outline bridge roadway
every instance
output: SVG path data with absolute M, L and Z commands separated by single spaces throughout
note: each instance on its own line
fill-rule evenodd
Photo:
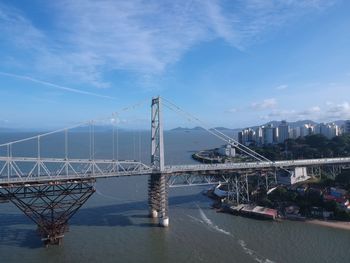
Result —
M 0 187 L 6 187 L 27 184 L 43 184 L 51 182 L 68 182 L 73 180 L 107 178 L 112 177 L 130 176 L 151 175 L 149 174 L 159 173 L 159 170 L 154 170 L 149 166 L 137 161 L 131 160 L 118 161 L 114 160 L 65 159 L 53 158 L 44 158 L 40 159 L 36 158 L 20 157 L 0 157 Z M 249 171 L 284 168 L 282 169 L 291 169 L 297 167 L 322 166 L 333 165 L 350 165 L 350 157 L 341 157 L 339 158 L 305 159 L 303 160 L 287 160 L 272 162 L 256 162 L 234 163 L 212 164 L 177 165 L 165 166 L 162 172 L 168 176 L 186 175 L 207 176 Z M 25 173 L 21 167 L 27 167 L 28 172 Z M 210 184 L 210 179 L 205 181 Z

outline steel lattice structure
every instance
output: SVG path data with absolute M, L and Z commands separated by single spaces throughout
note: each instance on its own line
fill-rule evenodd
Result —
M 95 181 L 94 179 L 84 179 L 77 181 L 57 181 L 48 183 L 41 183 L 33 184 L 30 186 L 22 186 L 16 185 L 4 187 L 0 189 L 1 196 L 14 204 L 33 221 L 37 224 L 39 233 L 45 245 L 51 245 L 60 244 L 63 238 L 64 234 L 68 229 L 68 221 L 88 199 L 95 192 L 93 185 Z
M 0 157 L 0 185 L 8 183 L 38 182 L 45 182 L 53 180 L 59 180 L 89 178 L 102 178 L 124 176 L 139 175 L 150 174 L 153 170 L 148 166 L 140 162 L 131 160 L 130 161 L 102 160 L 78 159 L 39 158 L 6 157 Z
M 168 187 L 217 184 L 226 183 L 229 187 L 229 197 L 237 203 L 242 203 L 250 202 L 249 178 L 258 177 L 258 184 L 267 191 L 276 185 L 276 171 L 283 170 L 293 174 L 293 170 L 297 168 L 303 168 L 313 175 L 320 176 L 325 173 L 335 176 L 344 168 L 350 166 L 350 157 L 301 160 L 271 161 L 241 144 L 219 131 L 206 129 L 210 133 L 230 144 L 249 156 L 253 161 L 238 163 L 183 165 L 165 165 L 164 158 L 163 125 L 162 120 L 161 97 L 152 98 L 151 111 L 151 161 L 149 165 L 133 160 L 114 160 L 114 133 L 113 137 L 113 159 L 94 159 L 94 136 L 90 133 L 90 159 L 76 159 L 68 158 L 67 129 L 59 130 L 65 132 L 65 158 L 47 158 L 41 155 L 41 138 L 54 132 L 0 145 L 2 147 L 6 147 L 7 152 L 6 156 L 0 156 L 0 202 L 11 202 L 15 205 L 37 224 L 39 232 L 45 244 L 59 244 L 68 228 L 68 221 L 88 199 L 94 192 L 93 185 L 96 179 L 103 178 L 127 176 L 149 176 L 148 189 L 148 201 L 150 216 L 159 220 L 159 224 L 165 227 L 169 225 L 168 204 Z M 22 157 L 12 156 L 12 145 L 33 139 L 37 141 L 37 157 Z M 187 114 L 172 103 L 169 107 L 174 107 L 183 113 Z M 93 125 L 89 131 L 94 131 Z

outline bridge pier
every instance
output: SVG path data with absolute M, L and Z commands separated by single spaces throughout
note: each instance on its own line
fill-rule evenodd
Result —
M 149 212 L 149 216 L 152 218 L 158 218 L 160 201 L 159 197 L 160 195 L 160 174 L 151 174 L 149 178 L 148 187 L 149 185 L 148 192 L 148 196 Z
M 165 175 L 156 173 L 158 174 L 152 174 L 149 179 L 148 204 L 149 202 L 149 216 L 152 218 L 159 218 L 159 225 L 165 227 L 169 227 L 168 204 L 168 187 Z
M 168 206 L 168 187 L 166 179 L 165 174 L 161 174 L 160 177 L 160 204 L 159 225 L 163 227 L 168 227 L 169 225 Z
M 46 246 L 53 245 L 61 245 L 64 235 L 64 233 L 68 231 L 68 221 L 88 199 L 95 191 L 93 185 L 96 180 L 90 179 L 83 179 L 78 181 L 68 181 L 27 184 L 10 185 L 7 187 L 2 186 L 2 195 L 15 205 L 37 225 L 39 233 L 43 242 Z

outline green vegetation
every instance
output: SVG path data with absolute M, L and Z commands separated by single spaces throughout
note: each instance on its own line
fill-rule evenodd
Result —
M 350 156 L 350 135 L 348 134 L 343 135 L 335 137 L 332 139 L 328 139 L 322 135 L 318 134 L 304 137 L 300 137 L 296 139 L 290 139 L 286 140 L 284 144 L 271 145 L 262 147 L 253 146 L 252 149 L 262 155 L 272 160 L 299 159 L 326 158 L 339 157 Z
M 312 217 L 312 209 L 316 207 L 324 210 L 325 211 L 333 212 L 333 219 L 350 221 L 350 213 L 347 211 L 333 200 L 328 201 L 323 198 L 330 186 L 331 187 L 340 187 L 350 192 L 350 170 L 344 170 L 334 179 L 322 179 L 318 181 L 311 181 L 301 187 L 306 189 L 305 191 L 297 191 L 295 187 L 287 189 L 286 187 L 280 187 L 267 196 L 261 199 L 257 204 L 277 209 L 291 205 L 297 205 L 300 209 L 301 216 Z

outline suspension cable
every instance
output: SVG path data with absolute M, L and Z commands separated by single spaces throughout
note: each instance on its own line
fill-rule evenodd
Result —
M 115 123 L 114 114 L 112 114 L 113 118 L 112 129 L 112 155 L 114 161 L 115 159 L 115 128 L 114 121 Z
M 139 152 L 139 160 L 141 163 L 141 131 L 139 128 L 139 135 L 138 142 L 139 146 L 138 144 L 139 148 L 138 146 Z
M 22 139 L 17 140 L 1 144 L 0 143 L 0 147 L 8 146 L 9 145 L 23 142 L 38 139 L 39 135 L 41 137 L 45 137 L 54 134 L 58 133 L 63 132 L 66 130 L 70 130 L 91 124 L 92 120 L 87 120 L 89 121 L 84 121 L 71 126 L 44 133 L 29 137 Z M 145 99 L 135 104 L 125 107 L 118 111 L 113 112 L 112 114 L 117 114 L 120 112 L 132 110 L 136 109 L 138 107 L 142 106 L 149 99 Z M 109 117 L 105 117 L 101 118 L 97 118 L 93 121 L 96 121 L 94 122 L 105 121 L 111 118 Z
M 204 127 L 201 127 L 205 130 L 214 136 L 227 143 L 239 149 L 243 152 L 250 156 L 251 157 L 259 161 L 263 161 L 263 159 L 258 157 L 251 153 L 243 149 L 241 149 L 236 145 L 232 144 L 232 141 L 228 140 L 224 137 L 219 134 L 217 134 L 208 128 Z M 174 111 L 174 109 L 175 108 L 169 107 L 169 105 L 164 104 L 165 107 L 169 109 Z M 191 119 L 187 118 L 189 121 L 193 121 Z M 182 112 L 177 112 L 178 113 L 183 114 Z M 185 115 L 185 117 L 189 117 L 187 116 Z M 176 109 L 175 111 L 176 113 Z
M 201 127 L 211 134 L 220 139 L 226 142 L 232 146 L 247 154 L 249 156 L 259 161 L 266 161 L 273 164 L 275 162 L 254 151 L 248 147 L 240 143 L 236 140 L 221 132 L 214 128 L 212 129 L 206 128 L 210 126 L 205 123 L 196 117 L 180 108 L 175 104 L 165 98 L 162 98 L 163 100 L 163 105 L 169 109 L 172 110 L 177 113 L 186 117 L 188 121 L 193 121 L 193 120 L 197 121 L 197 123 L 201 124 Z M 281 166 L 279 168 L 289 173 L 291 173 L 290 171 Z M 171 105 L 166 105 L 164 102 L 165 101 Z M 214 132 L 212 131 L 216 131 L 218 134 Z
M 206 131 L 220 139 L 237 148 L 255 159 L 259 161 L 261 161 L 274 162 L 256 152 L 252 150 L 248 147 L 240 143 L 234 139 L 223 133 L 214 128 L 213 129 L 209 129 L 207 124 L 202 121 L 198 118 L 187 112 L 182 109 L 175 104 L 163 97 L 163 101 L 167 101 L 166 102 L 171 105 L 167 105 L 163 103 L 163 105 L 172 110 L 185 116 L 189 121 L 193 121 L 193 120 L 200 124 Z

